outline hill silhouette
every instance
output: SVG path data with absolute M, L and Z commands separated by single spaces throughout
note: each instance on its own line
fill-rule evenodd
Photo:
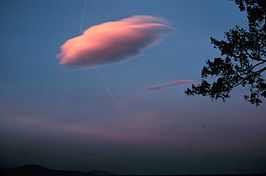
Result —
M 105 171 L 93 170 L 95 171 L 85 172 L 72 170 L 68 171 L 64 170 L 57 170 L 45 168 L 38 165 L 25 165 L 23 166 L 11 168 L 5 168 L 1 167 L 0 170 L 0 175 L 3 176 L 112 176 L 117 175 L 110 172 Z
M 28 164 L 23 166 L 11 168 L 5 168 L 0 166 L 0 176 L 116 176 L 118 175 L 107 171 L 94 170 L 94 171 L 85 172 L 73 170 L 60 170 L 50 169 L 36 165 L 32 164 Z M 249 175 L 251 174 L 213 174 L 207 175 L 209 174 L 205 174 L 203 175 L 210 176 L 236 176 L 245 175 Z M 261 175 L 266 175 L 265 173 L 258 173 L 256 174 L 252 173 L 251 175 L 260 176 Z M 125 176 L 142 176 L 140 175 L 129 174 Z M 189 176 L 191 176 L 192 175 L 187 174 L 183 176 Z M 195 174 L 195 176 L 198 176 L 203 174 Z M 177 174 L 176 176 L 182 176 Z M 144 175 L 147 176 L 149 175 Z

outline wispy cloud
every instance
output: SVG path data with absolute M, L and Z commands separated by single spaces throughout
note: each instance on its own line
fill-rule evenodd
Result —
M 165 20 L 151 16 L 134 16 L 128 18 L 117 21 L 106 22 L 98 25 L 93 26 L 85 30 L 83 34 L 74 38 L 67 40 L 61 47 L 61 53 L 57 54 L 60 60 L 60 64 L 69 66 L 74 67 L 85 67 L 89 68 L 101 65 L 116 63 L 120 62 L 132 56 L 135 56 L 141 53 L 144 48 L 150 47 L 160 42 L 169 32 L 174 30 Z
M 173 80 L 175 81 L 165 82 L 167 83 L 158 84 L 150 86 L 144 88 L 144 90 L 151 91 L 158 90 L 170 87 L 177 86 L 190 83 L 193 83 L 193 80 Z

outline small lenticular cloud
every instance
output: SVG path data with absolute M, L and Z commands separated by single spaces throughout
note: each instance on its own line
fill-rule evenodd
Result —
M 150 91 L 159 90 L 170 87 L 183 85 L 184 84 L 193 83 L 193 80 L 175 80 L 173 81 L 172 81 L 165 83 L 154 85 L 144 88 L 144 90 Z
M 174 30 L 165 20 L 151 16 L 134 16 L 128 18 L 117 21 L 107 22 L 97 25 L 91 27 L 85 30 L 83 34 L 74 38 L 67 40 L 61 47 L 61 53 L 57 54 L 60 60 L 60 64 L 69 66 L 74 67 L 80 67 L 91 68 L 96 66 L 109 64 L 121 62 L 129 57 L 137 55 L 141 53 L 143 49 L 150 47 L 158 43 L 170 32 Z

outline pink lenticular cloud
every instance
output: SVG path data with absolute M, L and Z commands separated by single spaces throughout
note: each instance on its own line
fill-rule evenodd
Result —
M 176 86 L 178 86 L 184 84 L 193 83 L 193 80 L 175 80 L 173 81 L 172 81 L 165 83 L 154 85 L 144 88 L 144 90 L 152 91 L 155 90 L 159 90 L 165 88 Z
M 86 67 L 88 68 L 108 64 L 121 62 L 129 57 L 137 55 L 141 53 L 144 48 L 150 47 L 158 43 L 170 32 L 174 30 L 167 22 L 162 19 L 151 16 L 135 16 L 117 21 L 108 22 L 93 26 L 85 30 L 83 34 L 74 38 L 67 40 L 61 47 L 61 53 L 57 54 L 60 60 L 60 64 L 69 66 L 74 67 Z

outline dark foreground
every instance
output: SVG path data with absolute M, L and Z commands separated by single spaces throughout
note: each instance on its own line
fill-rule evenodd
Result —
M 6 168 L 0 167 L 0 176 L 113 176 L 117 175 L 110 172 L 104 171 L 96 171 L 98 170 L 88 172 L 76 171 L 57 170 L 49 169 L 36 165 L 24 165 L 24 166 L 12 168 Z M 238 174 L 218 174 L 215 176 L 229 176 L 238 175 Z M 266 174 L 251 174 L 254 175 L 266 175 Z M 239 175 L 243 175 L 244 174 L 239 174 Z M 185 175 L 188 176 L 190 175 Z

